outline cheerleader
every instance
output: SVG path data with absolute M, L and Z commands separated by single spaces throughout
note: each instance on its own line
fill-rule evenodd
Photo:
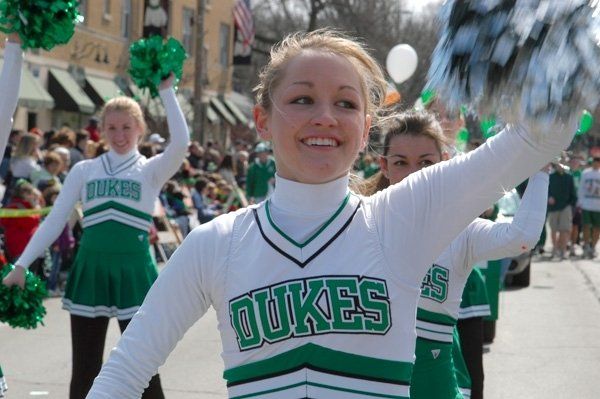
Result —
M 367 144 L 369 130 L 388 88 L 379 66 L 357 41 L 327 30 L 290 35 L 271 51 L 271 60 L 260 75 L 254 118 L 261 139 L 272 141 L 277 168 L 275 189 L 271 197 L 258 204 L 216 218 L 191 232 L 169 261 L 95 381 L 88 398 L 138 398 L 153 375 L 185 333 L 212 305 L 216 309 L 223 346 L 224 373 L 230 398 L 349 398 L 409 397 L 415 342 L 415 314 L 422 280 L 439 253 L 507 187 L 515 186 L 567 146 L 571 138 L 554 130 L 540 137 L 514 125 L 470 154 L 424 170 L 372 196 L 363 198 L 349 191 L 349 171 L 358 154 Z
M 81 200 L 84 218 L 82 222 L 84 230 L 77 255 L 68 278 L 62 307 L 70 312 L 73 360 L 70 399 L 79 399 L 85 397 L 101 367 L 107 325 L 110 317 L 116 317 L 123 332 L 157 276 L 156 264 L 150 252 L 148 237 L 155 201 L 163 184 L 178 170 L 186 153 L 189 137 L 186 123 L 171 87 L 173 76 L 161 83 L 160 94 L 166 109 L 171 141 L 162 154 L 148 159 L 139 154 L 137 147 L 147 128 L 139 104 L 127 97 L 117 97 L 107 102 L 101 114 L 101 131 L 110 148 L 109 152 L 94 159 L 79 162 L 70 171 L 51 212 L 42 224 L 16 263 L 16 268 L 3 280 L 6 285 L 23 285 L 25 269 L 57 238 L 76 203 Z M 143 398 L 163 398 L 159 377 L 155 374 Z
M 483 261 L 517 255 L 534 247 L 539 238 L 545 219 L 548 185 L 548 173 L 539 172 L 532 177 L 512 223 L 496 223 L 483 219 L 476 219 L 460 234 L 451 243 L 433 263 L 422 283 L 417 312 L 416 329 L 417 334 L 416 357 L 411 383 L 411 399 L 441 398 L 454 399 L 463 398 L 463 394 L 455 376 L 455 367 L 464 365 L 455 331 L 459 315 L 463 291 L 475 264 Z M 372 187 L 383 187 L 401 182 L 413 173 L 442 161 L 448 156 L 444 150 L 445 140 L 440 124 L 428 113 L 410 112 L 391 117 L 384 131 L 384 143 L 380 160 L 381 172 L 368 183 Z M 467 193 L 481 183 L 478 179 L 470 180 L 471 187 L 466 188 Z M 454 359 L 453 348 L 457 353 L 458 359 Z

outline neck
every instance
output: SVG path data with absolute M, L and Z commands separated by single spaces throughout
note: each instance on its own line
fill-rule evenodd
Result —
M 319 184 L 308 184 L 291 181 L 276 175 L 276 188 L 270 200 L 273 206 L 280 209 L 290 211 L 299 214 L 311 215 L 335 211 L 348 193 L 348 185 L 349 179 L 348 174 L 330 182 Z

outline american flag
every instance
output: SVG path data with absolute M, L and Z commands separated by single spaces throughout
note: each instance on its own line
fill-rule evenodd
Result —
M 244 45 L 249 45 L 253 44 L 255 32 L 253 19 L 252 15 L 251 10 L 250 0 L 237 0 L 235 5 L 233 11 L 234 22 L 238 30 L 238 32 L 242 37 Z

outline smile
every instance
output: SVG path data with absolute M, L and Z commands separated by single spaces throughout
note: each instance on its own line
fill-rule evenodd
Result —
M 339 144 L 335 139 L 331 138 L 308 138 L 301 141 L 303 142 L 303 143 L 310 146 L 320 146 L 333 147 L 337 147 L 340 145 Z

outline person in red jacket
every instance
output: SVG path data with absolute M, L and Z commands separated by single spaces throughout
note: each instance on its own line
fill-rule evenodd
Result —
M 9 262 L 15 261 L 21 254 L 24 250 L 27 244 L 37 229 L 40 223 L 40 214 L 30 215 L 15 217 L 8 217 L 0 218 L 0 225 L 4 228 L 5 242 L 5 247 L 8 257 Z M 34 209 L 39 208 L 39 201 L 40 195 L 38 190 L 28 182 L 24 181 L 17 184 L 12 198 L 5 208 L 10 209 Z

